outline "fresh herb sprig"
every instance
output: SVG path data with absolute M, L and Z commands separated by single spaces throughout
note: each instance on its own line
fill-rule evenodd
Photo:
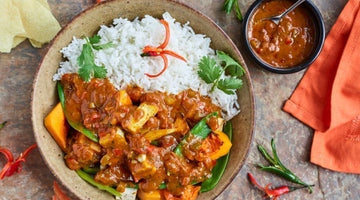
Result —
M 259 164 L 260 169 L 267 172 L 275 174 L 284 178 L 294 183 L 304 186 L 308 188 L 310 193 L 312 193 L 312 187 L 315 185 L 311 185 L 304 182 L 297 176 L 287 168 L 283 165 L 278 156 L 275 145 L 274 139 L 271 140 L 271 144 L 272 152 L 273 156 L 270 156 L 270 155 L 265 149 L 262 145 L 258 145 L 258 149 L 260 152 L 264 157 L 270 164 L 269 166 L 266 166 Z
M 243 20 L 242 14 L 240 8 L 238 0 L 225 0 L 224 6 L 223 8 L 227 14 L 230 14 L 232 9 L 234 9 L 236 17 L 241 21 Z
M 217 57 L 221 62 L 221 65 L 218 64 L 215 59 L 208 56 L 204 56 L 200 61 L 198 74 L 202 80 L 209 84 L 213 84 L 211 89 L 211 93 L 216 87 L 221 90 L 227 94 L 234 94 L 234 90 L 241 88 L 243 84 L 242 80 L 240 78 L 245 72 L 242 66 L 238 63 L 235 60 L 225 53 L 221 51 L 216 51 Z M 231 76 L 221 79 L 221 75 L 224 73 Z
M 8 121 L 5 121 L 1 123 L 0 126 L 0 130 L 4 127 L 7 122 Z
M 110 47 L 114 45 L 110 42 L 105 44 L 96 44 L 100 42 L 101 37 L 97 35 L 96 35 L 92 37 L 85 37 L 86 42 L 87 43 L 83 44 L 83 48 L 81 53 L 79 57 L 77 58 L 78 64 L 81 67 L 78 71 L 79 76 L 85 81 L 88 82 L 92 77 L 99 78 L 105 78 L 107 73 L 106 67 L 105 69 L 104 66 L 99 66 L 95 64 L 95 61 L 93 49 L 98 50 Z

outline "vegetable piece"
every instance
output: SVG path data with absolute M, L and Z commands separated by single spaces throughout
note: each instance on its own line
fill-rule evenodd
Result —
M 70 198 L 68 198 L 60 188 L 57 182 L 55 180 L 53 183 L 54 196 L 53 194 L 52 200 L 70 200 Z
M 218 116 L 218 112 L 214 112 L 209 114 L 198 122 L 184 137 L 174 150 L 174 153 L 179 156 L 182 156 L 182 147 L 184 142 L 188 136 L 188 134 L 192 134 L 196 136 L 202 138 L 200 139 L 205 139 L 211 131 L 212 130 L 208 127 L 207 122 L 211 117 Z
M 50 133 L 57 143 L 62 150 L 65 151 L 67 145 L 66 144 L 66 140 L 69 129 L 69 126 L 66 121 L 64 113 L 62 108 L 61 103 L 58 103 L 49 114 L 45 117 L 44 122 L 44 124 L 46 128 Z
M 99 167 L 86 167 L 81 169 L 83 170 L 83 171 L 88 174 L 94 175 L 101 170 L 100 169 Z
M 88 82 L 92 77 L 99 78 L 105 78 L 107 73 L 106 67 L 105 69 L 104 66 L 99 66 L 95 64 L 95 61 L 93 49 L 99 50 L 101 49 L 108 48 L 112 46 L 112 43 L 103 44 L 101 45 L 97 45 L 96 43 L 100 42 L 100 36 L 96 35 L 90 38 L 88 37 L 84 37 L 86 42 L 83 46 L 82 51 L 80 55 L 77 59 L 77 62 L 80 67 L 78 71 L 79 76 L 85 81 Z
M 118 106 L 128 106 L 132 105 L 132 101 L 130 97 L 126 91 L 127 90 L 119 90 L 121 91 L 117 92 L 116 97 L 118 104 Z
M 224 4 L 224 9 L 227 14 L 230 14 L 231 11 L 234 7 L 235 13 L 237 18 L 241 21 L 243 20 L 242 14 L 240 9 L 238 0 L 226 0 Z
M 0 153 L 1 153 L 6 157 L 7 161 L 7 162 L 3 168 L 0 172 L 0 180 L 7 176 L 11 176 L 12 175 L 16 172 L 20 172 L 21 170 L 21 162 L 25 162 L 28 155 L 33 149 L 37 147 L 37 146 L 38 145 L 34 144 L 29 147 L 23 152 L 20 155 L 14 162 L 14 159 L 13 154 L 8 149 L 4 148 L 0 148 Z
M 145 192 L 141 190 L 138 190 L 138 192 L 137 197 L 141 200 L 162 200 L 163 198 L 162 191 L 160 190 L 154 190 L 149 192 Z
M 271 184 L 268 184 L 264 187 L 260 186 L 252 175 L 253 174 L 248 173 L 248 178 L 251 184 L 252 184 L 260 190 L 264 192 L 265 193 L 265 197 L 275 200 L 282 195 L 296 190 L 306 188 L 307 186 L 298 187 L 294 187 L 286 186 L 287 185 L 277 187 L 273 189 L 270 189 Z
M 121 195 L 122 194 L 113 188 L 96 182 L 91 175 L 88 174 L 81 170 L 76 170 L 76 172 L 80 177 L 91 185 L 95 186 L 96 187 L 101 190 L 108 192 L 113 195 L 116 196 L 120 197 Z
M 98 136 L 94 133 L 91 131 L 87 129 L 81 124 L 78 122 L 74 122 L 70 120 L 66 111 L 65 104 L 65 96 L 63 88 L 60 82 L 57 83 L 57 88 L 60 102 L 62 106 L 65 117 L 70 126 L 79 132 L 83 134 L 90 139 L 95 142 L 98 142 Z
M 182 195 L 181 194 L 181 199 L 188 200 L 196 200 L 197 197 L 201 188 L 200 186 L 187 185 L 185 188 L 185 189 Z
M 100 138 L 99 143 L 102 147 L 107 148 L 118 148 L 122 149 L 127 147 L 128 146 L 127 142 L 125 138 L 124 132 L 118 127 L 117 128 L 116 126 L 115 131 L 113 131 Z
M 176 128 L 172 128 L 170 129 L 166 129 L 152 130 L 147 132 L 144 136 L 144 138 L 148 140 L 149 141 L 157 140 L 158 139 L 164 136 L 177 132 L 177 129 Z
M 161 56 L 164 62 L 164 66 L 162 70 L 158 73 L 153 75 L 146 73 L 144 74 L 147 76 L 151 78 L 154 78 L 159 76 L 167 69 L 168 65 L 168 60 L 165 54 L 169 55 L 182 60 L 186 62 L 186 59 L 180 55 L 170 50 L 165 50 L 170 38 L 170 29 L 169 24 L 163 19 L 159 21 L 164 25 L 166 33 L 165 34 L 165 38 L 163 43 L 157 47 L 152 46 L 148 45 L 143 48 L 141 56 Z
M 245 71 L 241 65 L 235 61 L 235 60 L 225 53 L 221 51 L 217 51 L 217 57 L 222 63 L 223 67 L 217 64 L 216 60 L 213 58 L 208 57 L 210 56 L 205 56 L 200 60 L 199 65 L 199 69 L 198 73 L 199 77 L 207 83 L 212 84 L 211 93 L 216 87 L 222 91 L 227 94 L 234 94 L 234 90 L 241 88 L 243 84 L 242 80 L 240 78 L 244 73 Z M 231 76 L 221 79 L 221 75 L 224 73 Z
M 151 117 L 155 116 L 158 111 L 159 110 L 157 106 L 145 103 L 141 103 L 137 109 L 134 111 L 135 115 L 140 115 L 138 116 L 132 116 L 129 123 L 126 124 L 124 128 L 126 128 L 129 132 L 134 133 L 138 132 L 143 126 Z M 135 113 L 140 113 L 138 114 Z
M 179 117 L 175 120 L 174 124 L 174 128 L 166 129 L 153 130 L 146 132 L 144 136 L 145 138 L 146 139 L 151 142 L 152 141 L 156 140 L 162 137 L 170 134 L 177 133 L 185 134 L 189 128 L 186 122 L 183 118 Z
M 146 155 L 147 154 L 139 154 L 136 159 L 133 160 L 134 162 L 130 164 L 130 169 L 132 174 L 135 181 L 136 182 L 138 182 L 140 179 L 148 177 L 155 174 L 157 170 L 156 166 L 152 163 L 148 161 L 150 161 Z
M 217 136 L 222 142 L 222 144 L 218 150 L 210 155 L 210 158 L 214 160 L 216 160 L 221 157 L 229 153 L 229 152 L 231 148 L 232 144 L 230 140 L 226 134 L 224 132 L 220 131 L 216 131 L 214 132 Z
M 167 190 L 168 189 L 163 190 L 163 192 L 165 200 L 196 200 L 197 197 L 200 189 L 200 186 L 187 185 L 184 189 L 184 190 L 181 196 L 180 197 L 176 197 Z
M 297 184 L 302 185 L 308 188 L 310 193 L 312 193 L 312 185 L 305 183 L 298 177 L 292 172 L 283 165 L 278 156 L 277 153 L 275 145 L 274 139 L 272 139 L 271 142 L 273 157 L 270 156 L 270 155 L 265 149 L 262 145 L 258 145 L 258 149 L 260 152 L 264 157 L 270 164 L 270 166 L 267 166 L 259 165 L 260 169 L 277 175 Z
M 230 154 L 228 153 L 227 155 L 222 157 L 217 160 L 216 164 L 212 170 L 212 176 L 208 179 L 206 180 L 202 183 L 200 192 L 206 192 L 211 190 L 217 185 L 221 178 L 224 172 L 228 162 Z M 230 121 L 227 121 L 224 127 L 224 132 L 227 136 L 230 141 L 232 140 L 232 134 L 233 130 L 232 129 L 232 125 Z

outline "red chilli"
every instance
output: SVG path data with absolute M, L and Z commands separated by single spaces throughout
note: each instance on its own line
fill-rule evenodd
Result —
M 57 182 L 55 181 L 54 180 L 53 186 L 54 194 L 52 198 L 52 200 L 70 200 L 60 188 Z
M 161 19 L 160 22 L 164 25 L 166 32 L 165 39 L 163 43 L 157 47 L 151 46 L 148 45 L 144 47 L 142 51 L 143 51 L 142 56 L 159 56 L 163 59 L 164 63 L 164 67 L 163 68 L 159 73 L 155 74 L 151 74 L 145 73 L 145 75 L 151 78 L 154 78 L 159 76 L 164 73 L 168 66 L 168 60 L 166 56 L 164 55 L 169 55 L 187 62 L 185 58 L 178 54 L 170 50 L 165 50 L 170 38 L 170 30 L 169 25 L 165 20 Z
M 20 172 L 21 170 L 21 162 L 25 162 L 25 160 L 28 155 L 31 151 L 32 150 L 38 146 L 35 144 L 34 144 L 29 147 L 23 152 L 22 152 L 18 158 L 14 161 L 14 157 L 11 151 L 5 148 L 0 148 L 0 153 L 2 153 L 5 157 L 7 160 L 7 162 L 3 168 L 0 172 L 0 180 L 6 177 L 6 176 L 10 176 L 14 174 L 16 172 Z
M 269 198 L 275 200 L 282 195 L 296 190 L 299 189 L 305 188 L 305 186 L 303 187 L 295 187 L 283 186 L 277 187 L 273 189 L 270 189 L 271 184 L 268 184 L 264 187 L 260 186 L 252 175 L 252 174 L 249 173 L 247 174 L 250 182 L 257 188 L 265 193 L 264 197 Z

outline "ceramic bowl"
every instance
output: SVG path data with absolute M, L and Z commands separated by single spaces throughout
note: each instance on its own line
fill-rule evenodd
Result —
M 233 119 L 234 132 L 233 135 L 233 144 L 228 165 L 224 174 L 218 185 L 211 191 L 200 194 L 199 199 L 213 199 L 221 193 L 231 182 L 243 165 L 251 143 L 254 125 L 254 105 L 252 88 L 249 73 L 240 53 L 234 44 L 226 34 L 211 20 L 206 16 L 195 10 L 185 5 L 167 0 L 115 0 L 98 4 L 86 10 L 73 19 L 69 24 L 65 26 L 52 42 L 38 69 L 33 85 L 32 102 L 32 121 L 34 134 L 41 154 L 45 162 L 55 177 L 65 186 L 80 199 L 87 200 L 99 200 L 112 199 L 112 196 L 95 188 L 84 181 L 73 171 L 66 166 L 63 157 L 63 153 L 46 129 L 43 124 L 44 118 L 55 105 L 59 102 L 56 90 L 56 82 L 52 81 L 52 76 L 56 72 L 62 57 L 60 49 L 68 45 L 71 41 L 73 37 L 91 36 L 99 30 L 99 26 L 104 24 L 107 25 L 111 24 L 114 18 L 125 17 L 132 21 L 135 17 L 143 17 L 145 14 L 160 18 L 165 11 L 169 12 L 175 19 L 183 24 L 189 22 L 196 33 L 201 33 L 206 35 L 212 39 L 212 48 L 226 52 L 238 61 L 244 66 L 246 73 L 243 77 L 244 86 L 238 92 L 241 109 L 241 113 Z
M 307 10 L 310 16 L 314 23 L 315 29 L 315 36 L 314 47 L 312 51 L 308 57 L 300 63 L 294 66 L 281 68 L 281 67 L 274 66 L 262 60 L 257 54 L 251 46 L 249 41 L 248 34 L 249 29 L 248 28 L 252 18 L 255 12 L 264 1 L 270 1 L 268 0 L 256 0 L 249 8 L 244 17 L 243 25 L 242 30 L 242 38 L 248 53 L 252 59 L 253 59 L 262 67 L 267 70 L 275 73 L 284 74 L 292 73 L 297 72 L 304 69 L 314 62 L 320 53 L 324 42 L 325 36 L 325 31 L 324 22 L 322 16 L 320 12 L 311 0 L 308 0 L 302 3 L 300 6 Z

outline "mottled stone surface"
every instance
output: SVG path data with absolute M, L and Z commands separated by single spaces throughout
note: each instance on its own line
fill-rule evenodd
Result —
M 279 154 L 285 164 L 306 182 L 315 184 L 314 193 L 310 194 L 305 190 L 295 192 L 285 195 L 280 199 L 309 199 L 320 200 L 359 199 L 360 193 L 360 177 L 355 175 L 333 172 L 312 164 L 309 161 L 313 130 L 282 111 L 281 108 L 285 100 L 289 97 L 303 75 L 304 71 L 287 75 L 274 74 L 263 70 L 250 60 L 247 55 L 243 53 L 252 78 L 256 106 L 255 115 L 255 126 L 253 143 L 245 164 L 231 184 L 217 199 L 262 199 L 262 193 L 250 186 L 246 178 L 246 173 L 252 172 L 261 184 L 272 183 L 279 185 L 288 183 L 281 179 L 259 170 L 254 165 L 258 163 L 265 163 L 256 148 L 256 144 L 262 144 L 268 149 L 271 138 L 275 138 Z M 9 54 L 0 54 L 0 122 L 7 120 L 8 124 L 0 132 L 0 145 L 9 148 L 16 156 L 27 147 L 35 142 L 31 125 L 30 108 L 32 83 L 39 63 L 46 50 L 47 46 L 41 49 L 35 49 L 26 41 L 16 48 Z M 0 200 L 13 200 L 17 199 L 46 200 L 50 199 L 53 193 L 52 184 L 55 179 L 46 166 L 37 150 L 34 150 L 30 155 L 21 173 L 0 181 Z M 233 14 L 227 15 L 222 11 L 223 0 L 178 0 L 204 13 L 216 22 L 232 39 L 242 52 L 245 52 L 240 39 L 241 23 L 237 21 Z M 93 4 L 95 0 L 69 0 L 65 1 L 57 0 L 48 0 L 53 13 L 63 27 L 68 22 L 76 15 Z M 324 18 L 327 32 L 329 30 L 347 1 L 343 0 L 312 0 L 320 9 Z M 241 9 L 244 14 L 253 1 L 240 0 Z M 0 160 L 0 166 L 4 166 L 5 160 L 1 155 Z

